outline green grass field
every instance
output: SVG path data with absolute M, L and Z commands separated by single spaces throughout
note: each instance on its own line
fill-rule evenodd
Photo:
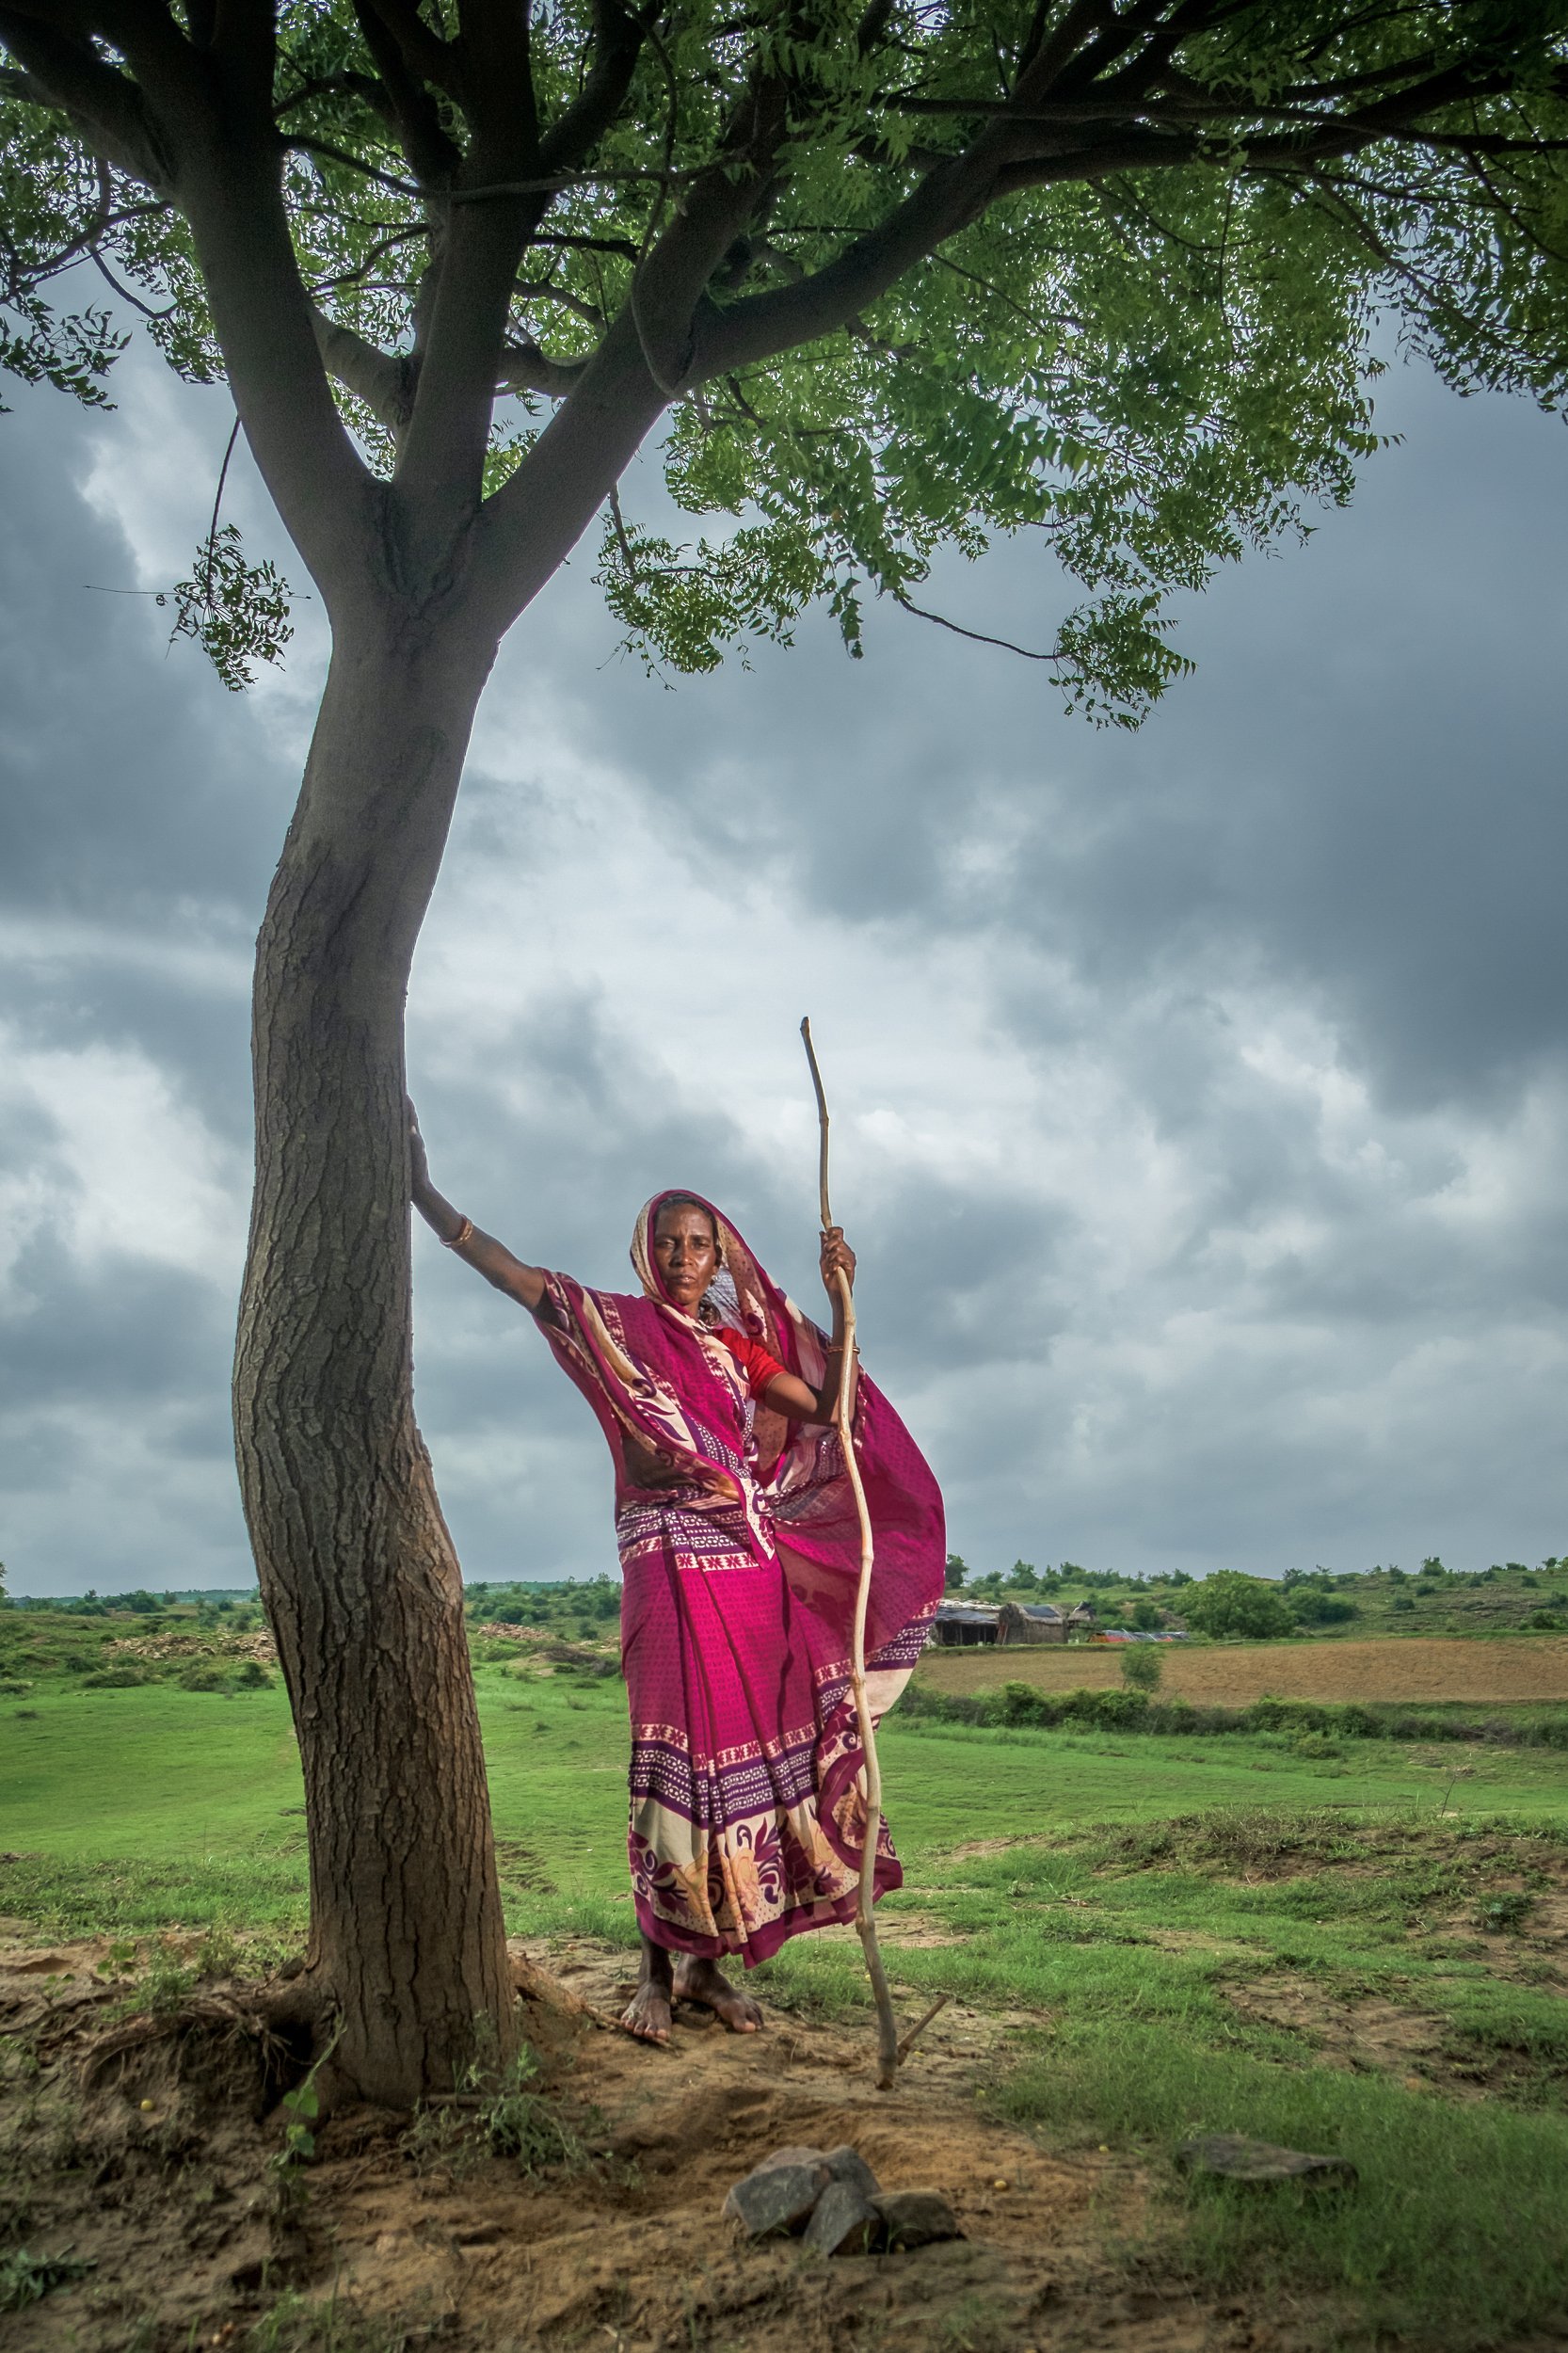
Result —
M 0 1704 L 0 1840 L 20 1861 L 0 1863 L 0 1913 L 57 1932 L 221 1923 L 283 1925 L 302 1918 L 305 1875 L 302 1787 L 282 1689 L 193 1693 L 166 1683 L 99 1691 L 67 1681 L 42 1682 L 20 1702 Z M 1367 1808 L 1417 1820 L 1451 1804 L 1533 1820 L 1568 1813 L 1568 1762 L 1547 1751 L 1466 1745 L 1463 1752 L 1383 1740 L 1354 1740 L 1334 1758 L 1303 1757 L 1286 1737 L 1186 1741 L 1053 1731 L 992 1731 L 900 1721 L 895 1713 L 883 1737 L 895 1836 L 915 1879 L 947 1848 L 961 1840 L 1240 1806 Z M 563 1675 L 519 1680 L 494 1663 L 476 1669 L 495 1821 L 514 1926 L 542 1929 L 569 1902 L 617 1896 L 625 1886 L 626 1701 L 619 1682 Z
M 1547 1749 L 1358 1739 L 1325 1756 L 1283 1735 L 1192 1740 L 974 1727 L 894 1718 L 883 1739 L 890 1814 L 911 1883 L 884 1907 L 892 1975 L 906 2009 L 939 1991 L 1008 2014 L 1012 2053 L 985 2096 L 1058 2148 L 1104 2143 L 1143 2153 L 1158 2182 L 1158 2260 L 1169 2266 L 1173 2230 L 1194 2285 L 1322 2295 L 1347 2343 L 1390 2334 L 1428 2347 L 1501 2344 L 1560 2314 L 1568 2260 L 1568 2002 L 1555 1920 L 1568 1917 L 1568 1760 Z M 116 1690 L 46 1673 L 0 1710 L 0 1914 L 34 1937 L 214 1924 L 291 1941 L 304 1925 L 305 1859 L 299 1771 L 281 1689 L 198 1693 L 163 1682 Z M 508 1919 L 523 1933 L 572 1930 L 633 1943 L 624 1857 L 625 1696 L 619 1682 L 567 1673 L 518 1675 L 499 1661 L 476 1670 Z M 1351 2155 L 1363 2176 L 1353 2196 L 1313 2202 L 1180 2187 L 1169 2168 L 1173 2144 L 1191 2129 L 1234 2130 Z M 848 2014 L 866 2002 L 857 1951 L 847 1940 L 802 1939 L 759 1974 L 765 2000 L 812 2015 Z M 923 1941 L 902 1944 L 897 1923 L 919 1914 Z M 1154 2242 L 1124 2250 L 1130 2266 L 1157 2259 Z

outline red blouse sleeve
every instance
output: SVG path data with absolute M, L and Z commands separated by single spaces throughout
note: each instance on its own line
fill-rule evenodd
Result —
M 754 1401 L 761 1401 L 772 1382 L 785 1373 L 786 1368 L 748 1336 L 734 1328 L 722 1326 L 717 1335 L 739 1363 L 745 1376 L 749 1392 Z

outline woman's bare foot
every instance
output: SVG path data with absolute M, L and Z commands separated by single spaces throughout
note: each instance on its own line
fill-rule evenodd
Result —
M 709 2008 L 731 2032 L 753 2033 L 760 2028 L 763 2022 L 760 2006 L 747 1994 L 728 1982 L 715 1962 L 706 1958 L 684 1957 L 678 1964 L 674 1979 L 675 1997 Z
M 635 1995 L 621 2015 L 620 2025 L 632 2038 L 660 2045 L 668 2045 L 671 2031 L 673 1957 L 666 1949 L 654 1945 L 645 1937 L 639 1982 Z

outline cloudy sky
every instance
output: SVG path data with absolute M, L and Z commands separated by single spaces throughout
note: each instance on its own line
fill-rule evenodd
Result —
M 716 1195 L 791 1289 L 814 1289 L 815 1127 L 796 1025 L 810 1011 L 835 1106 L 834 1202 L 860 1252 L 864 1353 L 929 1451 L 949 1497 L 951 1541 L 978 1568 L 1027 1558 L 1147 1570 L 1533 1559 L 1568 1549 L 1568 1058 L 1564 665 L 1568 435 L 1519 404 L 1456 398 L 1403 365 L 1384 380 L 1379 423 L 1400 439 L 1304 549 L 1249 562 L 1183 611 L 1179 642 L 1200 665 L 1137 735 L 1097 734 L 1063 716 L 1045 673 L 890 613 L 874 615 L 867 660 L 849 664 L 829 628 L 669 693 L 620 660 L 582 554 L 508 641 L 484 709 L 452 846 L 413 978 L 409 1065 L 439 1184 L 523 1255 L 620 1289 L 636 1206 L 667 1184 Z M 306 604 L 286 675 L 231 697 L 153 603 L 202 535 L 231 412 L 141 354 L 123 364 L 112 416 L 18 388 L 0 424 L 0 763 L 5 779 L 0 885 L 0 1548 L 14 1593 L 248 1583 L 226 1419 L 227 1368 L 248 1184 L 248 951 L 296 785 L 324 660 L 319 616 Z M 601 1441 L 526 1322 L 421 1235 L 416 1253 L 419 1408 L 469 1577 L 592 1575 L 614 1564 Z M 1007 548 L 942 580 L 945 605 L 977 626 L 1048 640 L 1062 591 L 1035 549 Z M 227 510 L 300 579 L 239 458 Z

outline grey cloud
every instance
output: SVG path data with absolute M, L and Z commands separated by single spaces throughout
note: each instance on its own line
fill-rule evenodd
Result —
M 805 623 L 799 648 L 662 693 L 624 663 L 579 560 L 524 619 L 497 669 L 497 710 L 534 696 L 584 763 L 629 776 L 703 879 L 902 958 L 962 950 L 983 969 L 995 1050 L 1044 1089 L 1081 1070 L 1106 1128 L 1102 1159 L 881 1179 L 861 1289 L 870 1361 L 937 1463 L 956 1545 L 974 1561 L 1071 1558 L 1196 1567 L 1557 1552 L 1568 1246 L 1551 1189 L 1511 1173 L 1466 1225 L 1433 1207 L 1557 1082 L 1563 1047 L 1556 878 L 1563 869 L 1560 546 L 1568 442 L 1521 406 L 1452 399 L 1406 370 L 1387 384 L 1384 423 L 1408 430 L 1307 549 L 1240 568 L 1181 616 L 1199 669 L 1133 738 L 1067 724 L 1042 673 L 876 610 L 864 664 L 847 663 L 828 624 Z M 8 905 L 90 930 L 87 947 L 12 955 L 0 1001 L 32 1042 L 135 1048 L 228 1144 L 246 1128 L 246 1006 L 237 981 L 296 784 L 274 728 L 163 642 L 148 600 L 85 596 L 83 582 L 129 583 L 133 551 L 78 495 L 91 428 L 57 404 L 25 399 L 0 427 L 9 532 L 0 550 Z M 463 1057 L 424 1012 L 432 968 L 416 966 L 410 1068 L 439 1183 L 522 1253 L 620 1289 L 632 1214 L 656 1183 L 687 1183 L 721 1201 L 792 1290 L 814 1289 L 809 1186 L 746 1132 L 725 1071 L 681 1056 L 674 984 L 618 960 L 614 897 L 582 905 L 559 970 Z M 6 1555 L 24 1587 L 208 1582 L 244 1570 L 223 1408 L 232 1289 L 142 1260 L 77 1265 L 40 1244 L 12 1276 Z M 602 1442 L 526 1321 L 423 1238 L 416 1253 L 417 1386 L 448 1513 L 471 1576 L 589 1574 L 613 1564 Z M 534 839 L 552 749 L 487 743 L 464 791 L 440 905 L 499 874 L 527 927 L 554 886 Z M 1274 1018 L 1315 1027 L 1368 1094 L 1363 1125 L 1400 1165 L 1384 1178 L 1325 1147 L 1319 1106 L 1244 1064 L 1241 1032 Z M 977 627 L 1048 635 L 1059 586 L 1028 545 L 942 572 L 932 600 Z M 810 969 L 753 970 L 741 919 L 711 938 L 711 986 L 792 1028 Z M 1151 1154 L 1176 1165 L 1172 1197 L 1104 1209 L 1096 1171 Z M 58 1177 L 58 1142 L 40 1120 L 7 1134 L 0 1167 Z

